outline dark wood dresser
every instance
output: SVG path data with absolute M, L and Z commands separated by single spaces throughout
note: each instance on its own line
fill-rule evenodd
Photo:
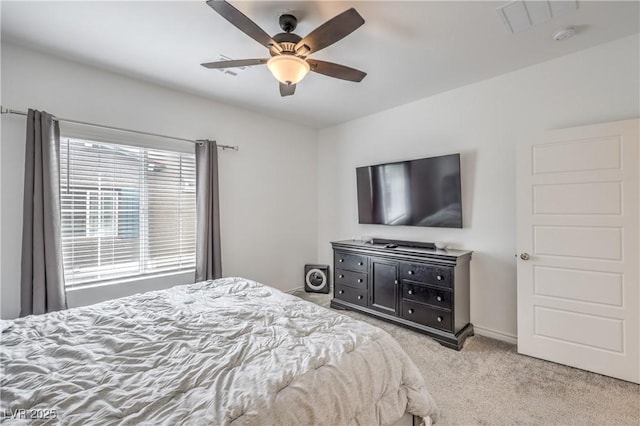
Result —
M 468 336 L 473 335 L 473 327 L 470 323 L 469 268 L 472 252 L 457 250 L 441 250 L 399 245 L 395 248 L 387 248 L 387 243 L 372 243 L 349 240 L 332 242 L 334 254 L 334 297 L 331 302 L 332 308 L 358 311 L 427 334 L 446 347 L 460 350 Z

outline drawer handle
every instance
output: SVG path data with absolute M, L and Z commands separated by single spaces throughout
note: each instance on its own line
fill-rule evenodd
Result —
M 411 295 L 413 294 L 413 291 L 412 290 L 408 290 L 408 294 Z
M 359 300 L 360 300 L 364 297 L 361 295 L 360 295 L 356 298 Z
M 339 262 L 344 262 L 344 259 L 340 258 L 342 259 L 339 259 Z
M 409 275 L 413 275 L 414 273 L 414 271 L 410 270 L 408 272 Z
M 438 322 L 442 322 L 443 321 L 443 317 L 439 316 L 438 315 L 437 320 Z
M 339 278 L 344 278 L 344 276 L 345 275 L 341 274 L 340 273 Z
M 440 302 L 443 300 L 441 296 L 437 296 L 437 301 Z
M 361 266 L 363 265 L 363 262 L 358 262 L 358 265 Z
M 357 281 L 358 283 L 362 283 L 364 281 L 362 279 L 358 279 Z
M 411 314 L 415 313 L 414 312 L 414 310 L 412 309 L 408 309 L 408 313 Z
M 439 275 L 438 274 L 436 278 L 438 281 L 442 281 L 443 280 L 443 276 Z
M 340 291 L 337 293 L 342 294 L 345 292 L 343 290 L 338 290 Z

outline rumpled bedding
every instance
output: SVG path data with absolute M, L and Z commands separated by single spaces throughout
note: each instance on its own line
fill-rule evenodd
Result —
M 2 375 L 0 382 L 0 407 L 6 415 L 20 409 L 55 410 L 56 418 L 39 420 L 37 424 L 115 424 L 312 425 L 359 425 L 392 424 L 406 412 L 435 420 L 436 408 L 419 371 L 393 338 L 382 330 L 250 280 L 239 278 L 224 278 L 137 295 L 64 311 L 0 322 L 2 337 L 0 348 Z

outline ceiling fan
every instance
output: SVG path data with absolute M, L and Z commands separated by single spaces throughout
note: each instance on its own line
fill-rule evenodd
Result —
M 280 26 L 284 32 L 270 36 L 249 18 L 226 1 L 222 0 L 210 0 L 206 3 L 214 10 L 236 27 L 268 49 L 272 58 L 247 59 L 243 60 L 228 60 L 200 64 L 208 69 L 242 67 L 266 64 L 269 69 L 280 83 L 280 96 L 289 96 L 295 93 L 296 84 L 310 71 L 336 78 L 359 83 L 367 73 L 343 65 L 308 58 L 307 56 L 331 45 L 345 37 L 364 24 L 364 20 L 354 8 L 349 9 L 321 25 L 303 38 L 292 32 L 297 27 L 297 17 L 286 13 L 280 16 L 279 21 Z

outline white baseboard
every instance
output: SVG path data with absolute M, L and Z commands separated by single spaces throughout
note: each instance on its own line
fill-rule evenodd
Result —
M 301 287 L 297 287 L 290 289 L 286 290 L 282 290 L 286 293 L 292 294 L 298 291 L 300 291 L 304 290 L 304 286 L 299 286 Z
M 474 333 L 482 336 L 487 337 L 506 342 L 512 344 L 517 344 L 517 336 L 492 329 L 480 326 L 474 325 Z

